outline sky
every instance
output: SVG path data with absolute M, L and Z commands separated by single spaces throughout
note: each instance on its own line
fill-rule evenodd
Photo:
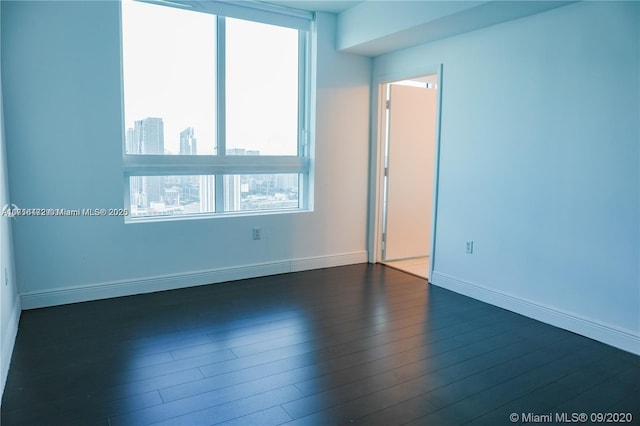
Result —
M 216 16 L 187 10 L 126 0 L 122 2 L 124 106 L 125 126 L 131 129 L 135 121 L 150 117 L 163 117 L 165 150 L 175 154 L 179 153 L 179 133 L 188 127 L 194 128 L 199 154 L 215 154 L 216 114 Z M 297 141 L 298 38 L 295 30 L 235 19 L 226 18 L 226 94 L 226 131 L 227 148 L 242 148 L 260 151 L 261 155 L 296 155 Z

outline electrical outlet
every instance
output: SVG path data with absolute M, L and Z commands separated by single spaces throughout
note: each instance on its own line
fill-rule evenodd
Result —
M 474 244 L 472 240 L 466 242 L 466 253 L 468 254 L 472 254 L 473 252 L 473 244 Z
M 262 229 L 258 227 L 254 227 L 253 230 L 253 239 L 256 240 L 260 240 L 262 236 Z

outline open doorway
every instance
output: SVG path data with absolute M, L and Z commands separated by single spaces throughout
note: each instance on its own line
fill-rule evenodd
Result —
M 438 74 L 424 76 L 381 84 L 381 107 L 384 111 L 381 136 L 384 142 L 384 171 L 382 204 L 381 261 L 387 265 L 424 278 L 428 280 L 432 264 L 431 259 L 434 201 L 435 187 L 434 183 L 435 169 L 438 92 Z

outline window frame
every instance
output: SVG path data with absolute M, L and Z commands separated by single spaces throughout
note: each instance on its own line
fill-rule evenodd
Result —
M 197 13 L 206 13 L 215 15 L 217 19 L 216 32 L 216 155 L 162 155 L 128 154 L 126 150 L 126 126 L 124 120 L 125 101 L 124 84 L 121 85 L 122 105 L 122 149 L 124 180 L 124 208 L 131 212 L 130 178 L 136 176 L 174 176 L 213 175 L 215 190 L 215 211 L 194 214 L 124 217 L 127 223 L 157 221 L 275 214 L 312 211 L 312 138 L 311 123 L 313 75 L 312 70 L 312 37 L 315 20 L 314 13 L 275 6 L 246 2 L 236 3 L 224 1 L 208 2 L 177 0 L 134 0 L 160 6 L 191 10 Z M 226 17 L 296 29 L 298 33 L 298 120 L 297 155 L 226 155 L 226 95 L 225 91 L 226 45 Z M 224 211 L 225 192 L 223 176 L 236 174 L 250 175 L 257 174 L 298 174 L 298 208 L 238 211 Z M 122 21 L 122 8 L 120 4 L 121 70 L 121 84 L 124 80 Z

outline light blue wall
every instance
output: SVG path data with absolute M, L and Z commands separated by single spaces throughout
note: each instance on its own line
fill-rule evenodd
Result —
M 566 5 L 575 0 L 513 1 L 459 1 L 428 1 L 378 0 L 362 2 L 340 13 L 338 20 L 338 48 L 342 51 L 369 56 L 376 56 L 469 32 L 501 23 L 517 19 Z
M 494 301 L 524 313 L 534 310 L 541 319 L 562 324 L 562 316 L 580 332 L 581 322 L 596 335 L 598 327 L 628 342 L 626 348 L 640 353 L 640 174 L 640 105 L 640 4 L 631 2 L 581 2 L 537 15 L 379 57 L 374 60 L 374 77 L 409 72 L 424 66 L 443 63 L 440 178 L 434 282 Z M 474 254 L 464 254 L 466 240 L 474 240 Z
M 14 271 L 14 263 L 12 237 L 12 219 L 7 216 L 0 216 L 0 349 L 0 401 L 6 381 L 17 331 L 21 308 L 16 286 Z M 6 146 L 4 134 L 4 115 L 2 97 L 2 88 L 0 82 L 0 210 L 10 203 L 6 154 Z M 0 18 L 3 6 L 0 2 Z
M 166 288 L 208 281 L 208 272 L 229 268 L 269 264 L 275 267 L 245 272 L 250 275 L 287 270 L 280 262 L 313 257 L 310 266 L 366 260 L 366 209 L 370 59 L 335 52 L 335 16 L 318 14 L 317 126 L 315 165 L 315 212 L 124 225 L 123 218 L 61 217 L 19 218 L 15 223 L 15 253 L 19 289 L 22 294 L 43 296 L 35 305 L 71 301 L 75 286 L 94 286 L 108 290 L 84 295 L 89 298 L 125 294 L 129 282 L 178 275 Z M 110 208 L 123 206 L 122 139 L 119 32 L 119 6 L 117 2 L 5 2 L 2 25 L 2 54 L 11 191 L 16 205 L 35 208 Z M 252 227 L 263 227 L 263 240 L 252 241 Z M 153 280 L 144 284 L 144 291 L 163 288 Z M 205 278 L 188 275 L 203 272 Z
M 432 26 L 440 20 L 454 14 L 480 6 L 486 2 L 472 1 L 376 1 L 362 2 L 340 13 L 338 20 L 338 49 L 349 49 L 364 44 L 371 44 L 375 46 L 387 43 L 386 37 L 397 37 L 406 31 L 425 26 Z M 417 44 L 408 42 L 412 45 Z

